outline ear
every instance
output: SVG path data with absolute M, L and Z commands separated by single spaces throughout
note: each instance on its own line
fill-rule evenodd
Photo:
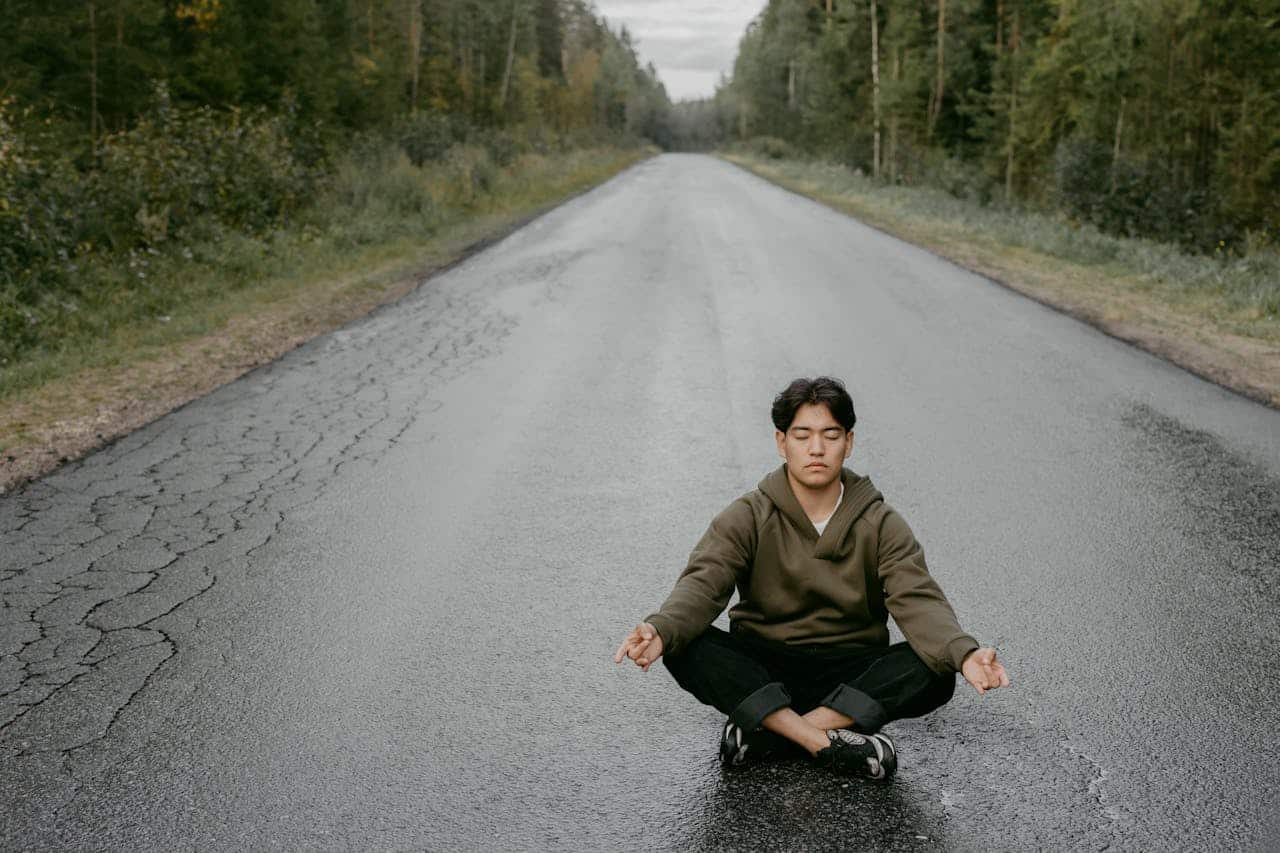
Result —
M 779 430 L 775 430 L 775 437 L 778 455 L 785 460 L 786 459 L 785 446 L 785 433 Z
M 853 429 L 848 432 L 848 440 L 844 454 L 844 458 L 847 459 L 850 457 L 854 444 L 854 438 Z

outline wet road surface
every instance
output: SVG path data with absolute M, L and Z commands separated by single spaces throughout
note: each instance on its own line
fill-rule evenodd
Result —
M 0 502 L 0 782 L 0 847 L 568 849 L 1262 849 L 1280 840 L 1280 712 L 1280 416 L 954 266 L 711 158 L 670 154 L 642 164 L 533 223 L 391 306 L 307 345 Z M 902 768 L 889 786 L 833 777 L 790 763 L 722 773 L 715 758 L 720 715 L 681 692 L 660 665 L 647 674 L 609 661 L 623 634 L 664 597 L 710 517 L 776 465 L 768 403 L 791 377 L 825 372 L 846 378 L 859 412 L 852 468 L 868 474 L 913 527 L 966 629 L 1001 652 L 1015 686 L 980 697 L 963 684 L 950 704 L 925 719 L 893 723 Z

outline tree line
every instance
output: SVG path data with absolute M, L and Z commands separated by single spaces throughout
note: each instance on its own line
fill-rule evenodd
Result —
M 888 182 L 934 184 L 979 200 L 1048 205 L 1110 232 L 1209 248 L 1270 242 L 1280 227 L 1280 4 L 1273 0 L 770 0 L 742 37 L 732 75 L 717 91 L 712 108 L 683 106 L 677 113 L 687 139 L 724 141 L 766 138 L 764 150 L 838 159 Z
M 152 106 L 155 83 L 163 80 L 174 106 L 289 108 L 303 119 L 346 130 L 387 126 L 403 116 L 426 112 L 456 117 L 479 127 L 536 127 L 565 133 L 584 128 L 601 128 L 655 138 L 668 100 L 652 66 L 642 65 L 626 28 L 613 32 L 588 0 L 96 0 L 67 4 L 22 0 L 0 0 L 0 18 L 6 31 L 0 41 L 0 95 L 57 124 L 62 142 L 90 147 L 106 136 L 127 129 Z
M 612 29 L 588 0 L 88 0 L 72 3 L 0 0 L 0 372 L 27 352 L 103 326 L 115 303 L 137 304 L 139 313 L 167 314 L 173 300 L 155 280 L 154 263 L 179 266 L 186 260 L 216 268 L 229 246 L 244 246 L 241 256 L 268 253 L 275 233 L 310 234 L 329 245 L 372 243 L 407 230 L 424 236 L 459 210 L 490 196 L 509 174 L 553 175 L 550 161 L 586 162 L 587 155 L 664 139 L 669 101 L 653 67 L 641 63 L 629 32 Z

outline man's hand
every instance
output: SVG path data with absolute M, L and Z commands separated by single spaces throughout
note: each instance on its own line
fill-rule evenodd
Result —
M 614 655 L 614 663 L 620 663 L 625 657 L 631 659 L 647 673 L 649 667 L 663 654 L 663 642 L 657 631 L 648 623 L 642 622 L 628 634 Z
M 982 695 L 986 690 L 1010 686 L 1010 681 L 1002 664 L 997 661 L 996 650 L 990 647 L 983 647 L 970 652 L 962 661 L 962 676 Z

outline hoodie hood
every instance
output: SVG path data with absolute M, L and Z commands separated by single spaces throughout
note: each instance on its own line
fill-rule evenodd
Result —
M 839 545 L 843 542 L 850 527 L 873 503 L 884 499 L 868 477 L 858 474 L 847 468 L 842 468 L 841 475 L 844 486 L 844 496 L 821 536 L 800 505 L 791 488 L 784 463 L 759 482 L 758 488 L 791 523 L 806 537 L 816 541 L 814 558 L 832 560 Z

